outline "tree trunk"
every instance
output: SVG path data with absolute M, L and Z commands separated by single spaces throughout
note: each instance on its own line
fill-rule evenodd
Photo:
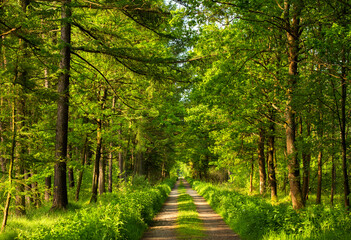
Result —
M 50 199 L 52 192 L 51 190 L 52 178 L 51 176 L 47 176 L 49 177 L 45 177 L 45 196 L 44 194 L 45 198 L 44 196 L 45 201 L 49 202 L 50 200 Z
M 285 9 L 284 13 L 289 31 L 287 31 L 288 49 L 289 72 L 287 93 L 286 116 L 286 140 L 288 164 L 289 175 L 288 176 L 290 186 L 290 190 L 293 208 L 297 210 L 303 208 L 305 204 L 302 195 L 300 180 L 300 166 L 296 147 L 295 136 L 296 129 L 295 116 L 296 109 L 295 108 L 295 91 L 297 83 L 298 73 L 298 62 L 300 33 L 300 16 L 301 8 L 300 3 L 296 3 L 292 6 L 293 10 L 292 18 L 290 18 L 290 0 L 285 0 Z
M 302 195 L 305 203 L 308 198 L 309 188 L 310 174 L 310 170 L 311 154 L 309 148 L 306 152 L 306 150 L 303 150 L 302 154 L 303 166 L 303 176 Z M 306 125 L 307 131 L 307 136 L 310 137 L 311 133 L 311 124 L 307 121 Z M 302 133 L 302 120 L 301 118 L 301 135 Z
M 99 170 L 101 155 L 102 140 L 101 131 L 101 127 L 102 123 L 100 119 L 98 119 L 97 122 L 97 141 L 95 158 L 93 174 L 92 193 L 92 195 L 90 201 L 91 203 L 97 201 L 98 182 L 99 178 Z
M 32 197 L 28 194 L 32 192 L 32 184 L 27 182 L 29 178 L 30 178 L 32 174 L 31 175 L 30 171 L 25 170 L 25 174 L 24 177 L 27 183 L 26 182 L 25 189 L 26 193 L 27 193 L 25 197 L 26 205 L 30 206 L 33 201 Z
M 24 132 L 26 119 L 25 120 L 26 111 L 25 92 L 22 86 L 18 87 L 19 100 L 17 106 L 18 109 L 17 120 L 19 124 L 19 129 L 18 133 L 19 137 L 18 146 L 18 155 L 17 159 L 15 163 L 17 169 L 16 174 L 16 178 L 17 182 L 16 191 L 17 195 L 15 200 L 16 204 L 16 215 L 21 216 L 26 214 L 25 205 L 25 194 L 24 194 L 26 186 L 24 176 L 25 172 L 24 165 L 25 165 L 24 161 L 24 157 L 28 151 L 24 141 L 25 136 Z M 21 68 L 18 74 L 18 82 L 24 86 L 28 83 L 28 74 L 27 70 L 20 67 Z M 24 51 L 26 52 L 27 45 L 23 43 L 22 46 Z
M 254 167 L 254 161 L 252 158 L 251 164 L 250 179 L 250 194 L 254 193 L 253 192 L 253 181 Z
M 11 149 L 11 153 L 9 165 L 9 174 L 8 178 L 9 182 L 9 187 L 7 196 L 4 209 L 2 226 L 1 228 L 1 232 L 4 232 L 7 223 L 9 208 L 10 208 L 11 198 L 12 193 L 11 195 L 13 180 L 13 176 L 12 178 L 13 172 L 13 168 L 15 156 L 16 140 L 16 134 L 17 136 L 16 130 L 15 115 L 16 117 L 15 105 L 15 101 L 13 102 L 12 111 L 12 129 L 13 133 L 12 140 Z
M 73 168 L 69 168 L 68 171 L 69 187 L 72 188 L 75 186 L 74 176 L 74 172 Z
M 277 183 L 275 171 L 274 155 L 275 149 L 275 126 L 274 119 L 275 121 L 274 112 L 272 115 L 272 121 L 270 124 L 270 129 L 268 141 L 268 177 L 271 190 L 271 201 L 273 202 L 277 202 Z
M 318 174 L 317 187 L 316 200 L 316 204 L 321 204 L 322 185 L 322 150 L 320 150 L 318 154 Z
M 111 192 L 112 192 L 113 188 L 113 154 L 111 150 L 110 150 L 109 155 L 109 166 L 108 183 L 108 191 Z M 111 142 L 110 144 L 110 148 L 112 149 L 113 148 L 113 144 Z
M 112 192 L 113 188 L 113 155 L 112 151 L 113 147 L 112 141 L 110 144 L 109 159 L 108 163 L 109 163 L 108 181 L 108 191 L 111 192 Z M 112 100 L 112 109 L 114 113 L 115 111 L 115 107 L 116 97 L 114 96 Z M 113 119 L 111 119 L 111 125 L 113 125 Z
M 54 175 L 54 192 L 52 209 L 66 209 L 68 204 L 67 191 L 66 168 L 67 146 L 68 125 L 69 107 L 69 90 L 70 54 L 71 32 L 71 26 L 70 22 L 71 12 L 70 6 L 71 0 L 63 0 L 61 11 L 61 39 L 63 43 L 63 46 L 60 53 L 61 57 L 60 68 L 61 72 L 58 83 L 58 94 L 59 94 L 57 106 L 56 140 L 55 151 L 56 161 Z
M 265 162 L 264 149 L 265 135 L 263 128 L 260 128 L 259 132 L 258 149 L 258 163 L 259 167 L 260 185 L 260 194 L 263 195 L 265 194 L 266 188 L 266 173 Z
M 78 201 L 79 199 L 79 195 L 81 187 L 82 181 L 84 170 L 84 166 L 87 161 L 88 156 L 87 151 L 88 153 L 88 136 L 86 136 L 84 145 L 83 150 L 83 152 L 81 158 L 81 170 L 79 172 L 79 176 L 77 181 L 77 185 L 75 197 L 75 201 Z
M 5 175 L 6 169 L 6 160 L 3 156 L 3 154 L 4 153 L 0 152 L 0 158 L 1 170 Z M 3 145 L 4 143 L 3 130 L 4 132 L 3 126 L 3 122 L 0 118 L 0 144 Z M 3 96 L 1 96 L 0 103 L 0 114 L 2 117 L 3 101 Z
M 103 154 L 102 156 L 99 163 L 99 174 L 98 185 L 99 195 L 102 195 L 106 190 L 105 191 L 105 186 L 106 168 L 106 160 Z
M 349 182 L 348 177 L 347 166 L 348 168 L 347 159 L 347 152 L 346 131 L 346 101 L 347 95 L 346 68 L 346 64 L 345 49 L 343 49 L 342 66 L 341 87 L 342 88 L 341 95 L 341 134 L 342 156 L 342 169 L 344 181 L 343 183 L 344 187 L 344 204 L 347 209 L 349 209 L 350 205 L 349 194 L 350 196 Z
M 332 161 L 331 178 L 331 198 L 330 196 L 331 205 L 334 205 L 334 197 L 336 189 L 336 172 L 335 161 L 335 157 L 333 153 L 332 156 Z

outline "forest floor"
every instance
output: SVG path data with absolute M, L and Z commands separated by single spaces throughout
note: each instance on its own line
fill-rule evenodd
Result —
M 177 239 L 177 220 L 178 208 L 177 199 L 179 195 L 178 186 L 182 180 L 188 194 L 192 197 L 199 215 L 200 220 L 202 221 L 204 228 L 204 236 L 200 239 L 207 240 L 213 240 L 217 239 L 226 240 L 239 240 L 239 235 L 234 233 L 224 221 L 221 216 L 214 212 L 213 210 L 203 197 L 200 196 L 197 192 L 192 189 L 189 184 L 183 179 L 179 179 L 172 190 L 160 213 L 154 218 L 154 223 L 145 233 L 142 240 L 166 240 Z

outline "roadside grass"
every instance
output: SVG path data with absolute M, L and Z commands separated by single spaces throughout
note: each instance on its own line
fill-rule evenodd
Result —
M 202 182 L 189 179 L 188 182 L 190 182 L 193 188 L 208 201 L 212 208 L 223 217 L 229 226 L 240 235 L 242 239 L 253 240 L 293 240 L 346 239 L 351 239 L 351 216 L 342 205 L 334 205 L 333 207 L 325 205 L 310 205 L 298 212 L 294 210 L 289 202 L 285 202 L 273 205 L 268 200 L 258 196 L 247 196 L 225 186 Z
M 204 231 L 203 224 L 199 217 L 196 207 L 192 198 L 189 194 L 186 194 L 186 189 L 181 181 L 178 190 L 180 194 L 177 201 L 178 203 L 177 230 L 179 240 L 180 239 L 201 239 L 205 236 Z
M 83 193 L 81 200 L 76 203 L 70 203 L 67 210 L 54 212 L 50 211 L 51 203 L 42 206 L 38 209 L 34 208 L 28 209 L 27 215 L 22 217 L 10 216 L 5 233 L 0 234 L 0 240 L 19 239 L 64 239 L 68 240 L 79 239 L 140 239 L 147 226 L 152 220 L 154 216 L 160 209 L 175 183 L 176 179 L 168 179 L 161 183 L 153 186 L 146 180 L 139 178 L 127 183 L 113 193 L 105 193 L 100 196 L 97 203 L 89 204 Z

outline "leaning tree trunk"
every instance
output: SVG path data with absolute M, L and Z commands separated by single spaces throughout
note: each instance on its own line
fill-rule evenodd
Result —
M 72 0 L 63 0 L 61 11 L 61 41 L 64 43 L 60 53 L 61 57 L 60 68 L 62 72 L 60 75 L 58 83 L 58 95 L 57 112 L 56 135 L 56 146 L 55 153 L 56 161 L 54 175 L 54 189 L 52 209 L 64 209 L 68 206 L 66 171 L 67 144 L 68 126 L 69 104 L 69 82 L 70 60 L 71 26 L 70 21 L 71 13 L 71 9 L 69 5 Z

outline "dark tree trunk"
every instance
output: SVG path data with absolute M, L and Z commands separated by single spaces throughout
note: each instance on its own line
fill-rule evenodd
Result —
M 84 171 L 84 166 L 87 161 L 88 155 L 88 138 L 86 135 L 85 141 L 81 158 L 81 170 L 79 172 L 79 176 L 78 176 L 76 192 L 75 197 L 75 201 L 78 201 L 79 199 L 79 195 L 81 187 Z
M 109 156 L 109 162 L 108 160 L 109 166 L 108 183 L 108 191 L 111 192 L 112 192 L 113 188 L 113 155 L 112 151 L 110 151 Z M 111 142 L 110 145 L 111 150 L 113 146 Z
M 92 195 L 90 201 L 91 202 L 96 202 L 97 200 L 98 186 L 99 174 L 99 170 L 101 155 L 102 140 L 101 131 L 101 127 L 102 123 L 100 119 L 98 119 L 97 124 L 97 141 L 95 158 L 93 174 L 92 193 Z
M 316 200 L 316 204 L 321 204 L 322 185 L 322 150 L 320 150 L 318 154 L 318 158 L 317 162 L 318 166 L 318 174 L 317 187 Z
M 268 177 L 271 190 L 271 201 L 273 202 L 277 202 L 277 183 L 275 171 L 274 155 L 275 149 L 275 126 L 274 119 L 275 121 L 274 112 L 272 115 L 272 121 L 270 124 L 270 130 L 268 140 Z
M 331 195 L 330 199 L 331 201 L 331 205 L 334 205 L 334 197 L 336 189 L 336 172 L 335 161 L 335 157 L 333 153 L 332 157 L 332 161 L 331 178 Z
M 109 158 L 108 162 L 109 166 L 108 179 L 108 191 L 111 192 L 112 192 L 113 188 L 113 152 L 112 154 L 113 145 L 111 141 L 110 145 Z M 115 111 L 115 107 L 116 97 L 114 96 L 112 100 L 112 109 L 114 113 Z M 113 125 L 113 120 L 111 120 L 111 125 Z
M 349 209 L 350 205 L 349 194 L 350 196 L 349 182 L 348 178 L 348 174 L 347 153 L 346 130 L 346 103 L 347 95 L 346 68 L 345 66 L 346 64 L 345 49 L 343 49 L 342 66 L 341 87 L 342 88 L 341 95 L 341 128 L 341 135 L 342 157 L 342 169 L 344 181 L 343 186 L 344 184 L 344 204 L 347 209 Z
M 300 19 L 301 7 L 298 2 L 291 6 L 289 0 L 285 0 L 285 9 L 284 13 L 289 31 L 287 31 L 288 49 L 289 72 L 287 96 L 286 115 L 286 141 L 289 173 L 288 178 L 289 180 L 292 203 L 294 209 L 302 209 L 305 205 L 302 195 L 300 180 L 300 166 L 296 147 L 295 134 L 296 130 L 295 115 L 296 110 L 295 107 L 295 91 L 297 83 L 298 73 L 298 62 L 300 33 Z M 292 6 L 293 11 L 289 10 Z M 292 17 L 289 16 L 292 12 Z
M 105 186 L 106 180 L 105 182 L 106 176 L 106 160 L 104 155 L 102 155 L 102 156 L 99 163 L 99 174 L 98 185 L 99 195 L 102 195 L 105 191 L 106 193 Z
M 260 194 L 263 195 L 265 194 L 266 190 L 266 174 L 265 159 L 264 150 L 265 134 L 263 129 L 262 127 L 259 131 L 258 150 L 258 163 L 259 167 L 260 185 Z
M 254 167 L 254 161 L 252 158 L 251 164 L 250 179 L 250 194 L 254 193 L 253 192 L 253 181 Z
M 309 150 L 303 150 L 302 152 L 303 170 L 303 176 L 302 195 L 305 203 L 308 198 L 309 190 L 310 171 L 311 154 Z M 307 131 L 307 136 L 310 137 L 311 133 L 311 124 L 307 121 L 306 125 Z M 301 121 L 301 136 L 302 134 L 302 128 L 303 130 L 302 122 L 302 118 Z
M 45 193 L 44 197 L 45 201 L 49 202 L 50 200 L 50 198 L 52 194 L 51 186 L 52 184 L 52 177 L 50 176 L 46 177 L 45 178 Z
M 69 168 L 68 172 L 69 186 L 71 188 L 73 188 L 75 185 L 74 176 L 74 172 L 73 168 Z
M 58 83 L 58 94 L 59 94 L 57 106 L 56 140 L 56 148 L 55 153 L 56 161 L 54 175 L 54 189 L 52 209 L 66 209 L 68 204 L 67 191 L 66 169 L 67 145 L 68 126 L 69 106 L 69 87 L 70 57 L 71 29 L 71 25 L 69 19 L 71 16 L 71 10 L 69 5 L 72 0 L 63 0 L 61 11 L 61 39 L 64 44 L 60 52 L 61 56 L 60 68 L 62 72 L 60 75 Z

